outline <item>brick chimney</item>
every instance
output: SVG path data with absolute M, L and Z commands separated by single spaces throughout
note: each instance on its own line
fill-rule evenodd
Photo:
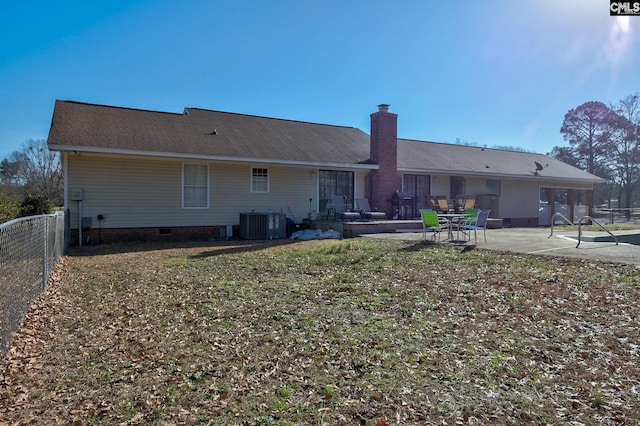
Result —
M 370 159 L 372 163 L 378 164 L 379 168 L 368 173 L 365 179 L 365 193 L 370 203 L 371 208 L 386 212 L 388 218 L 393 218 L 393 209 L 391 203 L 387 201 L 391 199 L 393 192 L 402 190 L 402 179 L 397 170 L 397 114 L 389 113 L 389 104 L 379 104 L 377 112 L 371 114 L 370 151 Z

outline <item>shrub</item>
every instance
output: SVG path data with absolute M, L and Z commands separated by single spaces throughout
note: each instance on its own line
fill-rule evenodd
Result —
M 48 214 L 52 212 L 55 207 L 49 198 L 38 195 L 29 194 L 25 196 L 21 204 L 21 216 L 25 217 L 30 216 L 44 214 Z
M 2 192 L 0 192 L 0 224 L 14 219 L 20 216 L 21 209 L 20 204 L 16 198 L 10 194 Z

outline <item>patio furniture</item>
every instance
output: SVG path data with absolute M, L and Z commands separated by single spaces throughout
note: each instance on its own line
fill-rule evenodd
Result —
M 478 213 L 478 209 L 466 209 L 462 214 L 462 216 L 454 225 L 458 233 L 458 236 L 461 231 L 465 237 L 470 235 L 470 230 L 465 229 L 465 226 L 470 225 L 475 225 L 477 219 Z
M 356 198 L 354 201 L 354 210 L 360 213 L 361 217 L 368 220 L 374 219 L 375 220 L 386 220 L 386 213 L 378 211 L 372 211 L 369 202 L 367 198 Z
M 465 211 L 469 209 L 474 209 L 475 207 L 475 195 L 467 195 L 465 198 L 464 202 L 463 211 Z
M 428 208 L 428 209 L 436 211 L 438 210 L 438 206 L 436 197 L 432 195 L 425 195 L 426 201 Z
M 436 197 L 437 203 L 437 209 L 438 213 L 449 213 L 453 211 L 449 206 L 447 199 L 445 196 L 438 196 Z
M 458 225 L 462 222 L 464 218 L 464 214 L 456 213 L 437 213 L 438 221 L 445 226 L 448 231 L 448 238 L 451 242 L 455 242 L 459 239 L 454 240 L 453 235 L 453 231 L 455 227 L 457 229 Z
M 432 240 L 436 241 L 436 234 L 438 238 L 438 243 L 440 240 L 440 234 L 443 229 L 447 229 L 447 227 L 442 225 L 438 218 L 436 211 L 427 209 L 420 209 L 422 219 L 423 231 L 423 241 L 426 241 L 426 236 L 427 232 L 433 232 Z
M 453 210 L 457 213 L 463 213 L 464 209 L 464 205 L 465 197 L 464 195 L 459 195 L 452 197 L 453 206 Z
M 461 195 L 454 197 L 453 202 L 454 206 L 454 210 L 458 213 L 464 213 L 466 210 L 475 208 L 475 195 Z
M 466 219 L 459 225 L 458 229 L 463 232 L 463 234 L 468 236 L 470 241 L 470 234 L 472 230 L 474 233 L 474 240 L 477 245 L 477 231 L 482 229 L 485 243 L 487 242 L 486 237 L 486 231 L 487 223 L 490 212 L 490 210 L 477 210 L 477 215 L 473 218 L 473 213 L 474 209 L 470 209 L 469 216 L 464 218 Z
M 361 218 L 360 213 L 356 212 L 350 211 L 346 203 L 346 196 L 332 196 L 330 197 L 332 207 L 330 207 L 334 209 L 334 220 L 338 218 L 343 221 L 348 220 L 352 221 L 357 220 Z

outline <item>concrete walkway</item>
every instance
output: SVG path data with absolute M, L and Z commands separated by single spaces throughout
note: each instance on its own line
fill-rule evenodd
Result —
M 490 229 L 486 230 L 487 238 L 486 244 L 479 232 L 477 248 L 550 256 L 563 256 L 598 261 L 625 263 L 640 266 L 640 245 L 624 243 L 593 241 L 597 237 L 608 235 L 602 232 L 583 232 L 583 240 L 577 248 L 578 236 L 577 230 L 562 230 L 554 229 L 554 234 L 550 237 L 550 228 L 506 228 L 502 229 Z M 373 238 L 383 238 L 414 241 L 422 240 L 422 232 L 398 232 L 392 233 L 362 235 L 362 237 Z M 640 241 L 640 231 L 613 231 L 617 235 L 626 235 L 637 234 Z M 466 244 L 474 244 L 473 240 Z

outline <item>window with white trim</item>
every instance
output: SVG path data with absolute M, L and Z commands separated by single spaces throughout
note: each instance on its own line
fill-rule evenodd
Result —
M 183 164 L 183 208 L 193 209 L 209 207 L 209 166 L 205 164 Z
M 267 168 L 256 168 L 252 168 L 251 185 L 251 192 L 256 193 L 269 193 L 269 174 Z

